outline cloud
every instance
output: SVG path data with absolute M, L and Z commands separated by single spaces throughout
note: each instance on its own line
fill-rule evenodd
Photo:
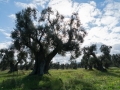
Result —
M 2 42 L 4 43 L 0 43 L 0 49 L 4 48 L 8 48 L 11 44 L 11 42 Z
M 2 2 L 7 3 L 10 1 L 8 0 L 0 0 L 0 4 Z
M 105 3 L 105 8 L 103 10 L 103 16 L 104 17 L 107 19 L 104 20 L 104 18 L 102 19 L 105 21 L 106 21 L 106 25 L 108 22 L 109 25 L 107 26 L 112 27 L 114 27 L 118 25 L 120 20 L 120 14 L 119 16 L 120 10 L 120 2 L 116 2 L 115 0 L 107 0 L 106 5 Z
M 111 28 L 118 24 L 117 18 L 113 16 L 103 16 L 101 19 L 101 24 L 108 26 L 111 26 Z
M 33 0 L 28 4 L 29 3 L 16 2 L 15 3 L 16 6 L 24 8 L 31 7 L 32 8 L 36 8 L 40 6 L 43 8 L 45 7 L 45 4 L 50 0 Z
M 58 62 L 60 62 L 60 64 L 64 64 L 69 62 L 70 58 L 70 53 L 68 51 L 68 54 L 67 52 L 65 56 L 62 56 L 58 54 L 51 60 L 55 63 Z
M 73 12 L 74 11 L 73 8 L 74 7 L 76 6 L 74 5 L 78 6 L 78 3 L 76 3 L 72 5 L 72 1 L 70 0 L 50 0 L 50 3 L 49 1 L 48 6 L 52 7 L 52 9 L 59 11 L 60 14 L 66 15 L 70 16 Z
M 80 6 L 79 11 L 79 15 L 81 22 L 82 23 L 84 27 L 89 27 L 88 23 L 89 25 L 89 23 L 94 24 L 96 23 L 94 23 L 96 19 L 95 17 L 97 16 L 98 18 L 101 14 L 100 10 L 96 8 L 96 3 L 93 1 L 89 3 L 81 3 Z M 94 5 L 92 4 L 90 3 L 94 3 Z
M 87 27 L 88 25 L 88 28 L 85 27 L 88 33 L 88 35 L 85 39 L 85 43 L 84 41 L 83 46 L 86 45 L 90 45 L 91 43 L 95 43 L 100 42 L 104 44 L 111 45 L 111 46 L 118 43 L 120 40 L 119 36 L 120 34 L 120 27 L 118 26 L 120 23 L 119 24 L 120 16 L 120 15 L 118 15 L 120 11 L 120 8 L 117 7 L 120 7 L 120 2 L 116 2 L 112 0 L 109 1 L 107 0 L 107 2 L 104 2 L 104 8 L 101 9 L 101 10 L 94 5 L 95 6 L 92 7 L 90 3 L 84 4 L 83 2 L 81 7 L 83 10 L 83 11 L 81 10 L 80 10 L 82 14 L 84 14 L 83 16 L 84 17 L 80 18 L 82 23 L 82 18 L 83 18 L 84 25 L 85 23 Z M 91 13 L 96 12 L 96 14 L 92 15 L 89 14 L 90 12 L 91 11 Z M 87 14 L 86 12 L 86 14 L 83 13 L 87 11 L 89 13 Z M 82 8 L 87 8 L 86 10 Z M 90 8 L 90 6 L 91 8 L 90 10 Z M 92 9 L 93 7 L 94 9 Z M 87 7 L 89 7 L 89 8 L 88 8 Z
M 90 3 L 83 3 L 73 2 L 73 0 L 50 0 L 50 3 L 49 1 L 48 6 L 52 7 L 53 9 L 59 11 L 59 13 L 64 15 L 67 16 L 72 16 L 70 15 L 74 12 L 78 12 L 79 16 L 83 26 L 88 27 L 86 28 L 90 28 L 88 24 L 89 23 L 93 22 L 97 19 L 94 17 L 98 16 L 97 17 L 101 15 L 101 14 L 100 10 L 96 8 L 96 3 L 93 1 L 88 2 Z
M 95 23 L 94 22 L 96 21 L 96 17 L 95 19 L 96 15 L 97 17 L 101 16 L 102 13 L 101 12 L 97 7 L 96 9 L 96 3 L 93 1 L 88 2 L 90 3 L 82 3 L 74 2 L 71 0 L 51 0 L 48 4 L 48 6 L 52 7 L 53 9 L 59 11 L 59 13 L 64 15 L 67 16 L 72 16 L 70 15 L 74 12 L 78 12 L 82 25 L 87 28 L 90 28 L 88 24 L 92 22 L 94 25 Z
M 16 18 L 15 14 L 12 14 L 8 16 L 10 18 L 14 20 L 16 19 Z
M 116 54 L 120 53 L 120 43 L 116 44 L 115 43 L 112 47 L 111 52 L 111 54 Z
M 46 2 L 50 1 L 48 0 L 33 0 L 32 3 L 38 6 L 41 6 L 43 9 L 45 6 Z
M 34 4 L 32 3 L 26 4 L 28 3 L 16 2 L 15 1 L 15 5 L 18 7 L 26 8 L 29 7 L 33 8 L 37 8 L 38 7 Z
M 115 0 L 110 0 L 112 1 L 106 0 L 109 2 L 106 2 L 105 8 L 103 10 L 105 14 L 105 15 L 109 15 L 113 16 L 120 17 L 119 12 L 120 14 L 120 2 L 116 2 Z
M 0 29 L 0 33 L 1 32 L 7 37 L 5 38 L 10 38 L 10 34 L 5 31 L 6 30 Z
M 114 33 L 119 33 L 120 35 L 120 27 L 114 27 L 112 31 Z

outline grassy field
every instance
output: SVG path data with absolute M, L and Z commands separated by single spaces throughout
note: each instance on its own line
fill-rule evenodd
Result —
M 14 73 L 8 74 L 7 71 L 0 71 L 0 90 L 120 90 L 120 68 L 111 68 L 107 71 L 109 72 L 102 72 L 94 70 L 92 71 L 82 69 L 72 70 L 50 70 L 50 74 L 52 75 L 45 75 L 41 78 L 40 76 L 28 76 L 28 74 L 32 71 L 19 71 Z

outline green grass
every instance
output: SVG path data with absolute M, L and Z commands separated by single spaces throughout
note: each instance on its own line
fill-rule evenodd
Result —
M 72 70 L 50 70 L 51 77 L 50 75 L 45 75 L 41 78 L 40 76 L 28 76 L 28 74 L 32 71 L 24 71 L 24 73 L 21 71 L 16 72 L 14 73 L 8 74 L 7 71 L 1 71 L 0 74 L 0 90 L 120 90 L 120 68 L 111 68 L 107 71 L 109 72 L 102 72 L 95 70 L 91 71 L 82 69 Z

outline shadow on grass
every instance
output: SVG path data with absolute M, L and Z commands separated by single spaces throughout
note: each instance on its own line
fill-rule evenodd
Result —
M 0 74 L 0 77 L 5 78 L 13 78 L 18 77 L 24 75 L 24 74 L 11 73 L 2 73 L 4 74 Z
M 59 88 L 60 88 L 62 84 L 60 80 L 58 79 L 52 79 L 51 81 L 49 76 L 45 76 L 41 77 L 37 75 L 33 75 L 35 76 L 26 76 L 22 78 L 18 77 L 4 80 L 3 81 L 0 85 L 0 90 L 12 90 L 10 89 L 15 90 L 19 90 L 17 89 L 22 90 L 59 90 Z M 56 89 L 52 89 L 53 87 L 53 82 L 55 86 L 55 84 L 59 85 Z
M 96 90 L 96 88 L 91 84 L 87 82 L 76 79 L 69 79 L 68 82 L 63 82 L 62 79 L 58 78 L 50 77 L 52 76 L 45 75 L 42 77 L 35 75 L 37 76 L 24 76 L 23 78 L 17 77 L 19 78 L 13 78 L 4 80 L 0 85 L 0 90 Z
M 8 75 L 8 70 L 2 70 L 4 71 L 0 70 L 0 76 L 3 76 Z
M 100 71 L 95 71 L 91 73 L 95 74 L 97 76 L 109 76 L 118 77 L 119 79 L 120 75 L 119 72 L 116 73 L 113 71 L 102 72 Z
M 112 72 L 107 72 L 107 75 L 116 77 L 120 78 L 120 73 L 119 75 Z
M 15 77 L 14 79 L 14 77 L 10 79 L 7 79 L 2 82 L 0 86 L 0 90 L 12 90 L 10 89 L 19 90 L 17 89 L 24 90 L 37 90 L 38 85 L 40 80 L 41 80 L 41 77 L 35 76 L 25 76 L 27 77 L 19 78 Z

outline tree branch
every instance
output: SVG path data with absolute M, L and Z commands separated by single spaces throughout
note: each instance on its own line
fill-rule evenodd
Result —
M 53 57 L 57 54 L 59 49 L 58 48 L 57 46 L 50 54 L 46 57 L 48 61 L 51 61 Z

